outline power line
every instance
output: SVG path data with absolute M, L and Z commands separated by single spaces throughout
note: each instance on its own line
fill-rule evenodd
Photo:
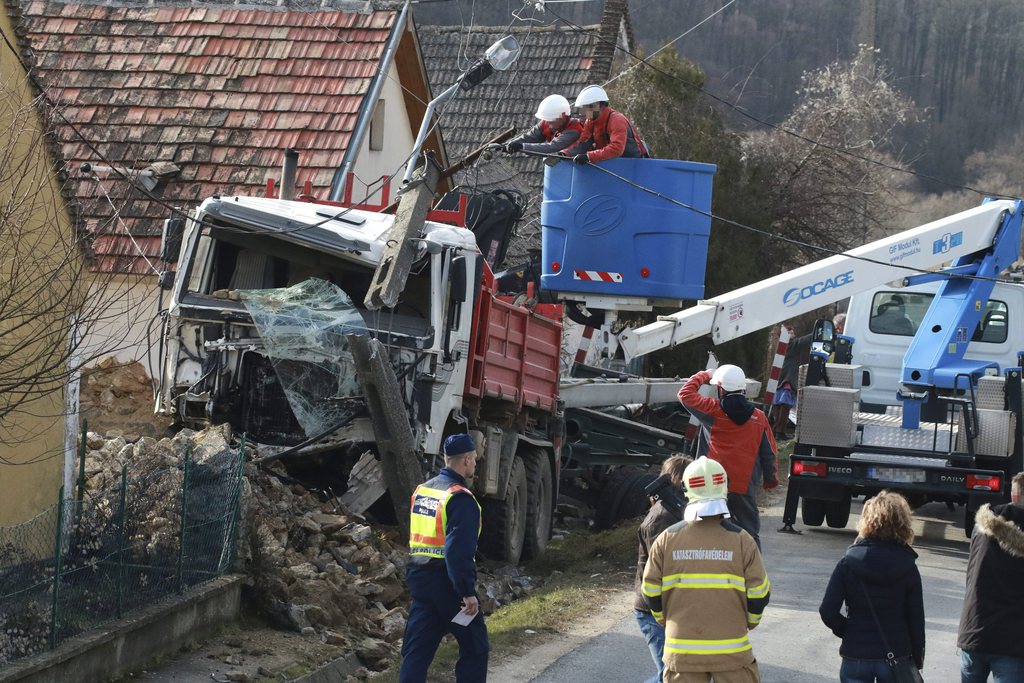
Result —
M 608 40 L 599 34 L 590 31 L 563 17 L 553 10 L 549 10 L 557 18 L 576 32 L 594 36 L 600 41 L 624 53 L 658 73 L 682 84 L 686 87 L 696 91 L 736 112 L 742 116 L 761 125 L 792 136 L 814 146 L 830 150 L 838 154 L 894 171 L 928 180 L 950 188 L 968 191 L 983 196 L 1013 199 L 1022 199 L 1016 196 L 989 192 L 970 186 L 954 183 L 931 175 L 887 163 L 881 160 L 863 156 L 847 150 L 807 137 L 800 133 L 759 118 L 730 102 L 712 93 L 650 63 L 647 58 L 641 57 L 621 46 L 616 42 Z
M 975 275 L 959 274 L 948 274 L 900 264 L 895 264 L 867 257 L 853 255 L 848 252 L 813 244 L 758 228 L 700 209 L 631 180 L 597 164 L 589 164 L 594 168 L 634 188 L 657 197 L 675 205 L 716 221 L 772 239 L 826 254 L 843 256 L 851 259 L 888 267 L 897 268 L 921 274 L 938 275 L 951 279 L 955 278 L 995 282 L 1018 285 L 1001 279 Z M 548 154 L 524 152 L 528 155 L 556 159 L 569 163 L 567 157 L 557 154 Z

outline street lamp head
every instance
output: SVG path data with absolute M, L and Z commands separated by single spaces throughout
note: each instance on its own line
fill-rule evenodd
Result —
M 504 71 L 510 68 L 517 60 L 520 54 L 520 46 L 518 41 L 514 36 L 510 35 L 497 41 L 489 47 L 485 53 L 484 58 L 495 70 Z
M 482 57 L 463 73 L 459 81 L 459 85 L 462 90 L 468 91 L 487 78 L 495 71 L 504 71 L 510 68 L 518 58 L 520 51 L 519 41 L 514 37 L 509 35 L 491 45 Z

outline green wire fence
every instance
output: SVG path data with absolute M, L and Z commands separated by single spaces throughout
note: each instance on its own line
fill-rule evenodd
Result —
M 76 496 L 66 497 L 62 487 L 59 501 L 22 525 L 0 526 L 0 665 L 54 648 L 69 638 L 229 572 L 233 563 L 239 524 L 245 444 L 244 436 L 241 445 L 195 461 L 187 449 L 178 465 L 129 478 L 127 464 L 121 467 L 119 484 L 102 491 L 85 491 L 85 441 L 83 437 Z

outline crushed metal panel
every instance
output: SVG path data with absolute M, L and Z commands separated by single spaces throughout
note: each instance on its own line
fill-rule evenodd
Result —
M 366 451 L 352 469 L 349 476 L 347 490 L 341 497 L 341 503 L 351 512 L 355 514 L 362 514 L 385 493 L 387 488 L 384 479 L 384 474 L 381 464 L 372 451 Z
M 286 288 L 240 291 L 240 296 L 255 325 L 296 419 L 309 438 L 339 423 L 346 415 L 346 399 L 361 395 L 346 334 L 366 334 L 365 322 L 349 296 L 335 284 L 314 278 Z

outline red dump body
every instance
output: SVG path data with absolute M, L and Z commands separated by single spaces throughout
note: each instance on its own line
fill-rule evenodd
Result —
M 491 397 L 513 402 L 516 410 L 531 407 L 553 413 L 557 411 L 562 330 L 560 305 L 537 305 L 534 311 L 512 303 L 511 297 L 496 297 L 493 275 L 485 263 L 479 296 L 475 304 L 474 327 L 470 340 L 471 356 L 467 373 L 465 396 L 478 398 Z

